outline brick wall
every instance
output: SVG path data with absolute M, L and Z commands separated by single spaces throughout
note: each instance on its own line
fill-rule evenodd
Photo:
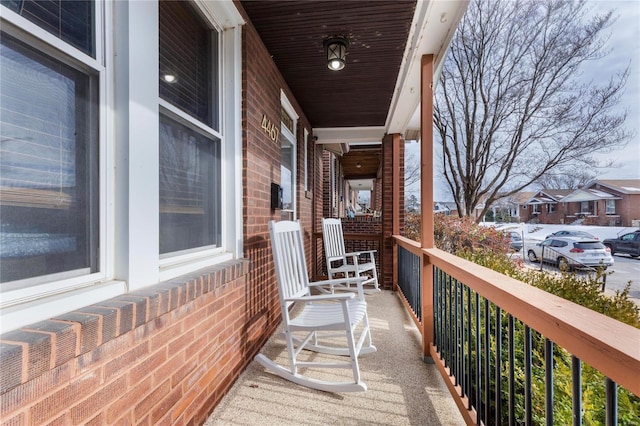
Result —
M 243 28 L 242 126 L 243 132 L 243 237 L 245 260 L 231 262 L 108 300 L 1 336 L 0 347 L 0 417 L 4 424 L 108 424 L 177 425 L 202 423 L 281 321 L 267 225 L 270 219 L 280 219 L 280 212 L 270 208 L 271 182 L 280 183 L 280 143 L 270 139 L 261 126 L 263 115 L 279 126 L 282 89 L 300 116 L 297 133 L 297 205 L 308 257 L 311 252 L 312 233 L 319 208 L 311 194 L 304 193 L 304 150 L 312 146 L 308 159 L 312 163 L 314 188 L 321 188 L 321 151 L 309 140 L 303 141 L 304 129 L 312 129 L 249 21 Z
M 232 261 L 194 274 L 111 299 L 3 334 L 0 338 L 0 417 L 4 424 L 119 424 L 166 425 L 201 424 L 247 364 L 250 355 L 258 350 L 267 324 L 264 317 L 252 312 L 252 304 L 245 303 L 251 290 L 246 279 L 249 268 L 248 261 Z

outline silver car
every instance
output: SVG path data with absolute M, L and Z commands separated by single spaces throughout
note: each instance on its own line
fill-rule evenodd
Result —
M 554 264 L 563 270 L 575 268 L 576 269 L 598 267 L 605 269 L 615 264 L 610 249 L 597 239 L 577 237 L 550 237 L 542 242 L 528 248 L 527 255 L 529 260 L 533 262 L 539 262 L 540 260 Z

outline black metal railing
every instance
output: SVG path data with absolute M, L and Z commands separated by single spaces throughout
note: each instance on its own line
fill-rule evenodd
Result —
M 581 361 L 461 282 L 455 279 L 438 268 L 434 268 L 434 346 L 454 385 L 459 388 L 460 397 L 467 403 L 467 410 L 476 412 L 476 424 L 499 425 L 565 424 L 571 418 L 574 425 L 580 425 L 585 414 L 582 402 L 584 388 L 593 393 L 594 376 L 599 374 L 591 368 L 587 375 L 589 383 L 584 386 Z M 605 417 L 600 419 L 602 424 L 613 425 L 618 424 L 617 384 L 601 375 L 601 385 L 606 393 L 606 407 L 604 412 L 597 411 Z
M 422 311 L 421 300 L 422 302 L 421 285 L 422 279 L 421 275 L 422 256 L 418 256 L 414 254 L 402 247 L 398 245 L 398 286 L 412 310 L 418 321 L 422 321 Z

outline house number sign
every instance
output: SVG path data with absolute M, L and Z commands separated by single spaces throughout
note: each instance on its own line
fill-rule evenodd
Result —
M 279 130 L 277 126 L 267 118 L 265 114 L 263 114 L 261 125 L 262 128 L 265 132 L 270 138 L 274 142 L 278 141 L 279 135 Z

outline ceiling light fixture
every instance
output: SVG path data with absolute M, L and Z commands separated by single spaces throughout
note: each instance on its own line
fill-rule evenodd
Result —
M 359 162 L 356 163 L 356 168 L 361 168 L 361 163 Z
M 162 77 L 163 80 L 168 83 L 175 83 L 176 81 L 177 80 L 175 75 L 171 74 L 164 74 Z
M 347 39 L 343 37 L 332 37 L 325 40 L 324 43 L 327 55 L 327 65 L 330 70 L 337 71 L 342 70 L 346 65 L 346 57 L 347 49 L 349 44 Z

